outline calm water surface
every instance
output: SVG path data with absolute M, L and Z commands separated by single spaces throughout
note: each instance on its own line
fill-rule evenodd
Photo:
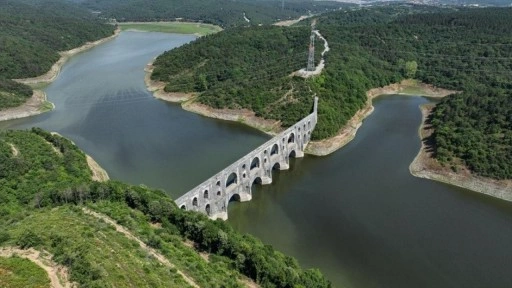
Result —
M 252 233 L 278 249 L 296 257 L 305 267 L 318 267 L 333 281 L 334 287 L 512 287 L 512 204 L 446 185 L 413 177 L 408 173 L 408 166 L 418 151 L 420 143 L 416 133 L 422 117 L 417 106 L 428 101 L 419 97 L 394 96 L 381 98 L 375 102 L 376 110 L 365 122 L 354 141 L 341 150 L 327 157 L 307 157 L 295 160 L 290 170 L 275 173 L 273 185 L 255 188 L 252 202 L 229 204 L 229 222 L 240 231 Z M 268 139 L 263 133 L 236 124 L 204 118 L 181 110 L 179 106 L 156 100 L 146 91 L 143 81 L 145 64 L 160 53 L 193 40 L 193 36 L 152 33 L 123 32 L 118 38 L 71 59 L 64 67 L 58 79 L 45 90 L 57 107 L 55 111 L 31 118 L 0 123 L 0 128 L 20 129 L 35 126 L 58 132 L 70 138 L 102 165 L 112 178 L 165 189 L 173 197 L 177 197 Z

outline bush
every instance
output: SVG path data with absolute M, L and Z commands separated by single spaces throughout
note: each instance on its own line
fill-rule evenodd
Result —
M 23 249 L 26 249 L 40 245 L 43 243 L 42 239 L 36 234 L 30 230 L 26 230 L 20 234 L 16 242 L 16 245 Z

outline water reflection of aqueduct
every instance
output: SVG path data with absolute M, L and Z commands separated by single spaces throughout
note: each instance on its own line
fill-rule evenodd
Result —
M 270 184 L 272 181 L 272 169 L 285 170 L 289 168 L 289 157 L 303 157 L 305 148 L 310 139 L 311 134 L 317 122 L 317 98 L 315 98 L 313 112 L 309 115 L 301 120 L 226 168 L 180 197 L 174 202 L 182 209 L 198 211 L 207 214 L 210 218 L 217 219 L 215 218 L 228 219 L 227 208 L 228 204 L 232 199 L 243 202 L 252 200 L 252 194 L 251 187 L 254 183 L 261 184 Z

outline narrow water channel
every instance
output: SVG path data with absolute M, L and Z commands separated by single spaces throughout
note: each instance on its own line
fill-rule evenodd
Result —
M 253 201 L 245 203 L 231 203 L 229 207 L 229 223 L 242 232 L 252 233 L 274 247 L 297 258 L 304 267 L 319 267 L 337 287 L 512 287 L 512 204 L 468 191 L 411 176 L 407 168 L 418 151 L 420 143 L 417 132 L 421 117 L 418 105 L 429 101 L 421 97 L 387 96 L 375 101 L 376 110 L 365 122 L 355 139 L 343 149 L 327 157 L 307 157 L 293 161 L 290 171 L 275 172 L 273 185 L 255 187 Z M 145 64 L 161 52 L 194 40 L 193 36 L 152 33 L 123 32 L 118 38 L 75 57 L 66 64 L 57 80 L 45 89 L 50 100 L 56 104 L 57 110 L 39 116 L 0 123 L 0 129 L 23 129 L 35 126 L 58 132 L 70 138 L 102 165 L 114 179 L 165 189 L 173 197 L 179 196 L 268 139 L 264 134 L 238 124 L 209 119 L 183 111 L 179 106 L 154 99 L 146 90 L 143 81 Z

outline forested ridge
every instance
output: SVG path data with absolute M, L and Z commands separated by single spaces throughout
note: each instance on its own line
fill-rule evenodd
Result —
M 26 101 L 32 94 L 30 88 L 24 85 L 16 83 L 10 79 L 34 77 L 46 73 L 59 58 L 58 51 L 68 50 L 82 45 L 89 41 L 93 41 L 113 34 L 114 26 L 105 24 L 87 10 L 77 5 L 65 1 L 51 0 L 6 0 L 0 2 L 0 109 L 18 106 Z
M 330 283 L 316 269 L 302 270 L 294 258 L 286 256 L 252 236 L 240 234 L 223 221 L 211 221 L 203 214 L 178 209 L 174 202 L 160 190 L 151 189 L 145 186 L 134 186 L 115 181 L 101 183 L 93 181 L 83 153 L 68 140 L 58 135 L 53 135 L 38 128 L 27 131 L 0 131 L 0 226 L 0 246 L 19 246 L 25 249 L 31 247 L 51 253 L 54 261 L 69 268 L 72 280 L 84 287 L 136 286 L 159 287 L 188 287 L 172 269 L 165 269 L 144 252 L 133 248 L 138 246 L 123 238 L 104 222 L 92 219 L 83 213 L 81 208 L 86 207 L 105 214 L 129 229 L 149 246 L 157 250 L 194 280 L 200 287 L 241 287 L 240 279 L 245 275 L 264 287 L 330 287 Z M 209 261 L 204 261 L 198 253 L 184 244 L 185 239 L 194 242 L 197 250 L 209 253 Z
M 295 0 L 287 0 L 283 10 L 281 1 L 263 0 L 256 1 L 250 0 L 190 0 L 186 1 L 180 0 L 154 0 L 150 1 L 140 0 L 85 0 L 80 3 L 85 7 L 101 12 L 103 17 L 114 18 L 118 21 L 169 21 L 177 18 L 190 21 L 198 21 L 218 25 L 224 28 L 253 25 L 268 24 L 281 20 L 297 18 L 310 13 L 315 14 L 337 9 L 341 7 L 350 5 L 337 2 L 327 1 Z
M 312 105 L 312 95 L 319 95 L 319 122 L 313 134 L 313 139 L 324 139 L 335 135 L 339 130 L 367 102 L 366 91 L 372 88 L 398 82 L 406 78 L 414 78 L 439 87 L 463 91 L 481 91 L 489 97 L 473 97 L 478 101 L 488 101 L 482 107 L 492 107 L 501 103 L 494 95 L 508 94 L 512 87 L 512 28 L 512 8 L 445 8 L 411 5 L 386 5 L 358 10 L 327 13 L 318 17 L 317 28 L 329 43 L 331 50 L 326 56 L 326 67 L 322 75 L 306 80 L 289 76 L 291 72 L 305 66 L 308 40 L 309 21 L 304 21 L 296 27 L 285 28 L 269 27 L 255 27 L 241 31 L 225 31 L 166 53 L 157 58 L 152 78 L 167 82 L 166 91 L 200 92 L 198 101 L 216 108 L 248 108 L 265 118 L 281 120 L 284 126 L 290 125 L 305 115 Z M 510 153 L 510 147 L 504 139 L 502 153 Z M 278 39 L 289 39 L 279 43 L 278 49 L 272 45 Z M 240 33 L 254 41 L 240 41 Z M 484 175 L 498 177 L 495 173 L 474 172 Z M 226 51 L 220 61 L 218 51 Z M 321 41 L 317 41 L 317 47 L 321 47 Z M 467 113 L 463 117 L 475 117 Z M 499 126 L 505 131 L 510 128 Z M 509 162 L 501 166 L 510 166 Z M 491 152 L 489 145 L 486 152 Z M 454 148 L 444 147 L 450 151 Z

